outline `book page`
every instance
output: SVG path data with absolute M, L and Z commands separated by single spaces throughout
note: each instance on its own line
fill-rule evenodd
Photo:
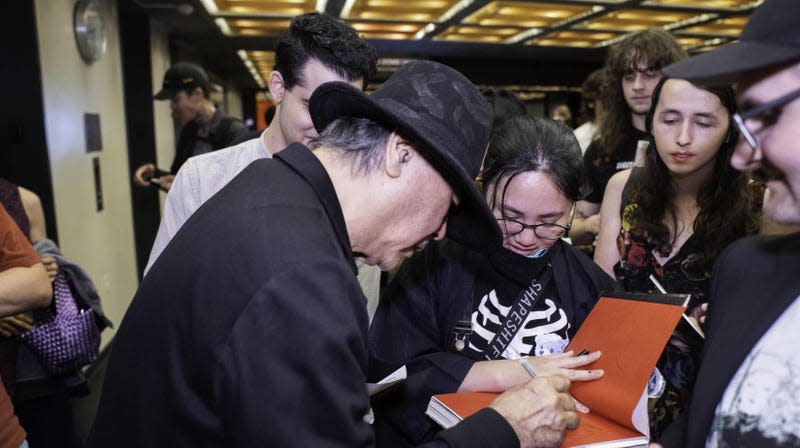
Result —
M 601 297 L 567 348 L 579 353 L 582 349 L 599 350 L 603 353 L 599 360 L 587 367 L 593 369 L 604 369 L 604 377 L 593 381 L 573 383 L 570 390 L 571 395 L 594 411 L 619 424 L 634 429 L 632 417 L 652 371 L 658 359 L 684 310 L 681 306 L 633 300 Z
M 585 447 L 583 446 L 601 447 L 614 446 L 621 447 L 634 446 L 646 444 L 649 438 L 636 431 L 594 414 L 591 412 L 587 414 L 580 414 L 580 431 L 576 430 L 567 431 L 566 436 L 562 444 L 562 448 Z M 614 445 L 608 443 L 614 442 Z
M 631 419 L 634 428 L 641 434 L 645 435 L 649 441 L 649 427 L 648 404 L 647 386 L 646 386 L 642 393 L 639 401 L 634 409 Z
M 377 383 L 366 383 L 368 394 L 371 396 L 388 388 L 406 379 L 407 377 L 406 365 L 403 365 L 388 375 Z

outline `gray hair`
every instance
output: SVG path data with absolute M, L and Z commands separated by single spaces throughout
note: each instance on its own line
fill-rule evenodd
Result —
M 329 147 L 339 152 L 343 159 L 353 162 L 352 166 L 353 174 L 370 174 L 382 165 L 385 159 L 385 148 L 392 131 L 381 124 L 367 118 L 343 117 L 333 121 L 322 131 L 318 137 L 309 143 L 309 147 L 313 150 L 323 146 Z

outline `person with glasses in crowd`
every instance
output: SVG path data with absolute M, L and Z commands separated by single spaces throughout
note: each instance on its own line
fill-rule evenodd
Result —
M 710 288 L 705 345 L 688 414 L 668 428 L 660 441 L 664 447 L 742 446 L 767 447 L 800 445 L 800 342 L 797 329 L 800 311 L 800 232 L 786 235 L 748 237 L 735 242 L 722 253 L 716 262 Z M 754 11 L 738 41 L 666 68 L 665 74 L 705 85 L 733 81 L 740 111 L 733 119 L 742 134 L 729 161 L 737 170 L 752 171 L 765 180 L 771 194 L 763 210 L 774 221 L 784 224 L 800 224 L 800 29 L 797 25 L 800 3 L 795 0 L 767 0 Z
M 659 28 L 650 28 L 630 34 L 618 43 L 609 48 L 600 99 L 607 111 L 597 136 L 584 154 L 587 176 L 591 190 L 577 205 L 575 221 L 571 234 L 573 242 L 589 253 L 593 253 L 595 238 L 599 231 L 599 212 L 607 183 L 616 172 L 631 168 L 636 161 L 641 142 L 649 138 L 645 130 L 645 116 L 650 109 L 653 90 L 662 77 L 662 67 L 686 58 L 687 53 L 670 33 Z
M 501 391 L 530 379 L 520 362 L 529 363 L 540 374 L 560 373 L 577 382 L 600 378 L 602 371 L 581 369 L 599 358 L 599 351 L 579 356 L 563 351 L 599 297 L 600 291 L 614 289 L 613 280 L 581 252 L 562 240 L 569 231 L 576 202 L 584 196 L 585 184 L 580 146 L 571 130 L 552 120 L 522 116 L 512 118 L 494 132 L 484 163 L 483 194 L 498 225 L 493 233 L 473 236 L 484 243 L 473 250 L 450 239 L 429 244 L 423 252 L 406 261 L 382 297 L 369 332 L 370 380 L 377 380 L 406 364 L 408 380 L 373 399 L 377 445 L 382 446 L 413 446 L 435 435 L 439 428 L 424 416 L 428 402 L 432 394 L 459 391 Z
M 601 221 L 594 259 L 605 271 L 616 278 L 626 292 L 659 292 L 659 286 L 670 293 L 687 293 L 691 295 L 687 311 L 692 316 L 702 315 L 701 304 L 706 302 L 713 264 L 721 252 L 734 241 L 757 230 L 760 204 L 758 191 L 749 185 L 750 176 L 731 167 L 729 161 L 737 139 L 736 127 L 732 117 L 736 110 L 735 95 L 730 85 L 702 87 L 681 79 L 663 78 L 653 90 L 653 105 L 646 117 L 646 127 L 651 136 L 643 167 L 636 167 L 615 174 L 607 185 L 601 209 Z M 650 408 L 651 439 L 657 441 L 663 429 L 688 408 L 701 347 L 674 338 L 659 358 L 654 380 L 657 387 Z

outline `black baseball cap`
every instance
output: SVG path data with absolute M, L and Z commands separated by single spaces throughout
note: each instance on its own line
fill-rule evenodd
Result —
M 209 91 L 208 79 L 203 69 L 195 64 L 187 63 L 177 63 L 168 69 L 164 76 L 161 90 L 153 96 L 155 100 L 171 100 L 180 90 L 191 90 L 197 87 L 201 87 L 205 93 Z
M 742 75 L 756 70 L 767 69 L 800 60 L 800 0 L 767 0 L 753 12 L 738 41 L 708 52 L 671 65 L 663 69 L 663 73 L 668 76 L 685 79 L 700 84 L 718 84 L 738 81 Z

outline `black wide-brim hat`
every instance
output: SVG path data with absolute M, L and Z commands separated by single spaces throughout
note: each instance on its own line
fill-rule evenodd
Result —
M 738 41 L 708 52 L 668 66 L 663 71 L 667 76 L 685 79 L 696 83 L 710 85 L 736 82 L 745 74 L 758 70 L 767 69 L 800 60 L 800 0 L 767 0 L 753 12 Z
M 316 130 L 321 133 L 336 118 L 347 117 L 367 118 L 382 124 L 406 138 L 423 145 L 418 149 L 451 186 L 462 202 L 448 218 L 447 236 L 462 243 L 479 250 L 500 241 L 500 230 L 481 193 L 474 182 L 484 159 L 491 131 L 491 110 L 476 86 L 460 73 L 447 66 L 431 61 L 414 61 L 405 64 L 369 96 L 361 90 L 343 82 L 331 82 L 323 84 L 314 91 L 309 101 L 309 111 Z

